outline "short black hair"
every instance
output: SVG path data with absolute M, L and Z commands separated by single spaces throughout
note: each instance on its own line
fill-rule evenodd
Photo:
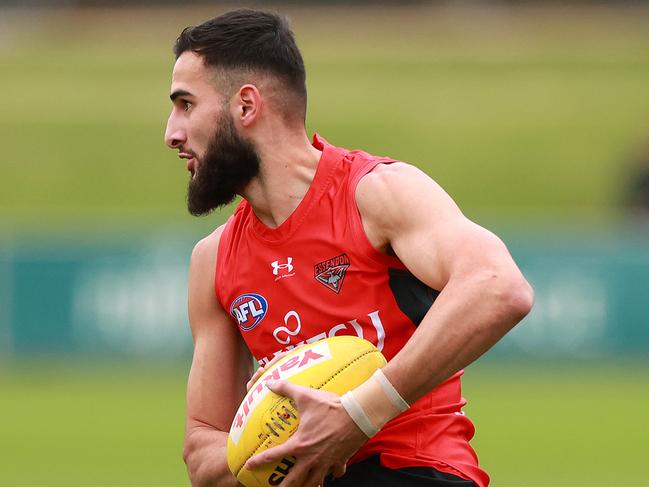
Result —
M 302 110 L 306 110 L 306 74 L 303 60 L 287 18 L 272 12 L 243 8 L 228 12 L 195 26 L 185 28 L 175 42 L 174 51 L 176 59 L 184 52 L 191 51 L 201 56 L 207 66 L 236 70 L 246 70 L 272 74 L 282 80 L 288 89 L 298 96 L 303 105 Z

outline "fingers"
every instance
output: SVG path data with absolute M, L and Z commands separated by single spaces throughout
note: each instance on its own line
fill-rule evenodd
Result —
M 296 483 L 292 482 L 287 485 L 298 485 L 301 487 L 315 487 L 322 486 L 324 482 L 324 474 L 320 468 L 316 468 L 310 470 L 307 474 L 306 478 L 301 481 Z M 290 480 L 288 476 L 286 480 Z
M 296 442 L 296 436 L 279 445 L 264 451 L 250 458 L 245 464 L 245 468 L 250 469 L 254 469 L 261 465 L 280 460 L 288 455 L 294 455 L 298 449 Z M 286 380 L 269 380 L 264 384 L 273 392 L 279 395 L 287 397 L 294 400 L 296 404 L 302 400 L 306 395 L 314 390 L 310 388 L 296 385 Z
M 251 387 L 252 387 L 265 371 L 265 368 L 264 368 L 259 367 L 255 372 L 251 378 L 246 384 L 246 388 L 248 392 L 249 391 Z
M 271 367 L 280 359 L 285 356 L 289 352 L 282 352 L 276 355 L 269 363 L 262 367 L 260 367 L 256 370 L 251 378 L 246 385 L 247 390 L 249 391 L 253 384 Z
M 346 473 L 346 463 L 341 463 L 343 464 L 334 465 L 331 470 L 331 474 L 336 478 L 341 477 Z
M 288 475 L 283 480 L 281 483 L 282 487 L 320 487 L 324 485 L 324 472 L 321 466 L 315 464 L 312 468 L 304 467 L 298 462 Z
M 289 439 L 288 441 L 279 445 L 264 451 L 254 456 L 247 460 L 244 466 L 247 470 L 252 470 L 266 464 L 278 461 L 287 456 L 292 456 L 294 453 L 295 447 Z
M 245 469 L 254 470 L 263 465 L 276 463 L 287 457 L 298 458 L 297 462 L 281 483 L 287 487 L 316 487 L 322 484 L 324 478 L 329 472 L 335 477 L 340 477 L 346 473 L 346 459 L 358 448 L 340 449 L 341 435 L 345 439 L 344 417 L 341 423 L 341 415 L 347 415 L 341 407 L 339 395 L 294 384 L 287 380 L 273 380 L 267 375 L 261 388 L 265 386 L 274 393 L 290 399 L 300 412 L 300 424 L 296 432 L 284 443 L 259 453 L 248 460 L 245 465 Z M 323 420 L 327 425 L 328 431 L 322 432 Z M 324 419 L 329 417 L 331 421 L 327 423 Z

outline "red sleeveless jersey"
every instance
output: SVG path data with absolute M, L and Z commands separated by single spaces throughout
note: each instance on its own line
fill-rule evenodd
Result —
M 406 343 L 438 294 L 413 277 L 398 259 L 381 253 L 374 249 L 365 235 L 355 197 L 358 181 L 378 164 L 395 162 L 359 151 L 350 151 L 332 146 L 316 134 L 313 145 L 322 152 L 315 176 L 307 193 L 291 216 L 278 228 L 272 229 L 263 224 L 246 201 L 242 201 L 226 224 L 219 244 L 216 274 L 216 296 L 229 313 L 255 358 L 264 366 L 276 354 L 309 342 L 336 335 L 356 335 L 373 342 L 389 361 Z M 478 465 L 477 457 L 469 442 L 474 433 L 473 425 L 460 409 L 467 403 L 461 395 L 460 372 L 417 401 L 405 412 L 388 423 L 353 456 L 350 464 L 379 453 L 383 465 L 390 468 L 428 466 L 472 480 L 480 487 L 488 485 L 489 477 Z

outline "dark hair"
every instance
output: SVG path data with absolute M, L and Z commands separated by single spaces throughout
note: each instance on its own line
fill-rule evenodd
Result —
M 306 102 L 306 77 L 304 63 L 288 21 L 285 17 L 269 12 L 250 9 L 238 9 L 226 13 L 198 25 L 185 28 L 176 41 L 174 48 L 176 59 L 185 51 L 192 51 L 202 56 L 204 63 L 209 66 L 235 70 L 250 70 L 273 74 L 282 80 L 292 92 L 298 95 L 304 106 Z

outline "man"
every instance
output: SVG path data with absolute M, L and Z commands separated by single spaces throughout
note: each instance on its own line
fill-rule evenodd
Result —
M 344 397 L 279 381 L 268 386 L 277 393 L 294 398 L 301 415 L 299 430 L 285 443 L 249 459 L 247 469 L 292 455 L 298 460 L 281 484 L 285 486 L 396 486 L 487 485 L 489 481 L 469 443 L 474 427 L 461 410 L 465 403 L 460 392 L 460 371 L 487 350 L 530 311 L 533 293 L 499 238 L 465 218 L 448 195 L 426 175 L 409 164 L 334 147 L 316 134 L 312 144 L 305 133 L 306 94 L 304 64 L 286 20 L 276 15 L 243 8 L 184 30 L 176 42 L 171 91 L 172 109 L 165 136 L 168 147 L 178 150 L 191 174 L 188 191 L 188 209 L 194 215 L 206 214 L 241 195 L 243 200 L 229 221 L 197 244 L 190 262 L 189 315 L 195 346 L 188 386 L 187 428 L 184 455 L 193 486 L 233 486 L 238 484 L 226 465 L 226 433 L 252 373 L 251 355 L 264 366 L 279 354 L 305 342 L 341 334 L 361 335 L 379 347 L 389 361 L 379 374 Z

